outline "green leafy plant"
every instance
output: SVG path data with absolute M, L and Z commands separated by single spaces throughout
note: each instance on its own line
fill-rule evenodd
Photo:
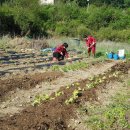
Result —
M 52 99 L 48 94 L 42 94 L 44 95 L 39 95 L 35 96 L 35 98 L 32 104 L 33 106 L 38 105 L 43 101 L 46 101 Z
M 58 65 L 54 65 L 50 68 L 54 71 L 59 71 L 60 70 L 60 66 Z
M 90 89 L 95 87 L 95 85 L 93 81 L 92 83 L 86 84 L 87 89 Z
M 64 92 L 62 91 L 60 92 L 55 92 L 55 97 L 57 97 L 64 94 Z
M 82 89 L 80 88 L 79 87 L 77 91 L 77 89 L 74 90 L 71 97 L 65 101 L 65 104 L 68 105 L 74 103 L 78 97 L 82 95 Z
M 79 70 L 77 69 L 87 68 L 88 66 L 88 64 L 87 63 L 82 61 L 83 62 L 78 62 L 71 64 L 63 66 L 55 65 L 54 65 L 50 68 L 54 71 L 61 71 L 65 72 Z

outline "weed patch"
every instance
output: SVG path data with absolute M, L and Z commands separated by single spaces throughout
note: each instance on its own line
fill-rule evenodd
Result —
M 129 128 L 130 124 L 129 124 L 127 119 L 126 118 L 126 114 L 127 112 L 130 108 L 130 104 L 127 102 L 129 97 L 128 95 L 124 95 L 118 94 L 119 95 L 115 95 L 117 96 L 113 98 L 113 103 L 109 104 L 107 107 L 103 108 L 95 106 L 91 106 L 91 108 L 89 108 L 88 113 L 90 114 L 88 119 L 87 119 L 85 123 L 86 123 L 88 127 L 89 127 L 93 130 L 113 130 L 111 129 L 115 130 Z

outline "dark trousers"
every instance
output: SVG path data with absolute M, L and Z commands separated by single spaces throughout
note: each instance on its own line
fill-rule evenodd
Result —
M 53 54 L 53 58 L 54 56 L 58 61 L 63 60 L 64 60 L 65 55 L 62 55 L 58 52 L 54 52 Z

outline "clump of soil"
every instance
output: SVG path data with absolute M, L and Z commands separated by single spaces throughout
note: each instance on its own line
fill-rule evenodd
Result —
M 112 67 L 112 71 L 116 71 L 114 70 L 119 71 L 120 71 L 124 73 L 124 74 L 128 74 L 128 70 L 130 67 L 130 63 L 128 61 L 127 63 L 123 63 L 117 64 L 117 65 Z

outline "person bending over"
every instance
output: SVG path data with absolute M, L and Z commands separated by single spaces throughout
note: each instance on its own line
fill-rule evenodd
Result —
M 67 59 L 69 56 L 67 51 L 66 48 L 68 48 L 68 44 L 66 43 L 62 43 L 64 44 L 60 45 L 57 47 L 56 48 L 53 53 L 53 61 L 59 61 L 64 60 L 65 56 Z

